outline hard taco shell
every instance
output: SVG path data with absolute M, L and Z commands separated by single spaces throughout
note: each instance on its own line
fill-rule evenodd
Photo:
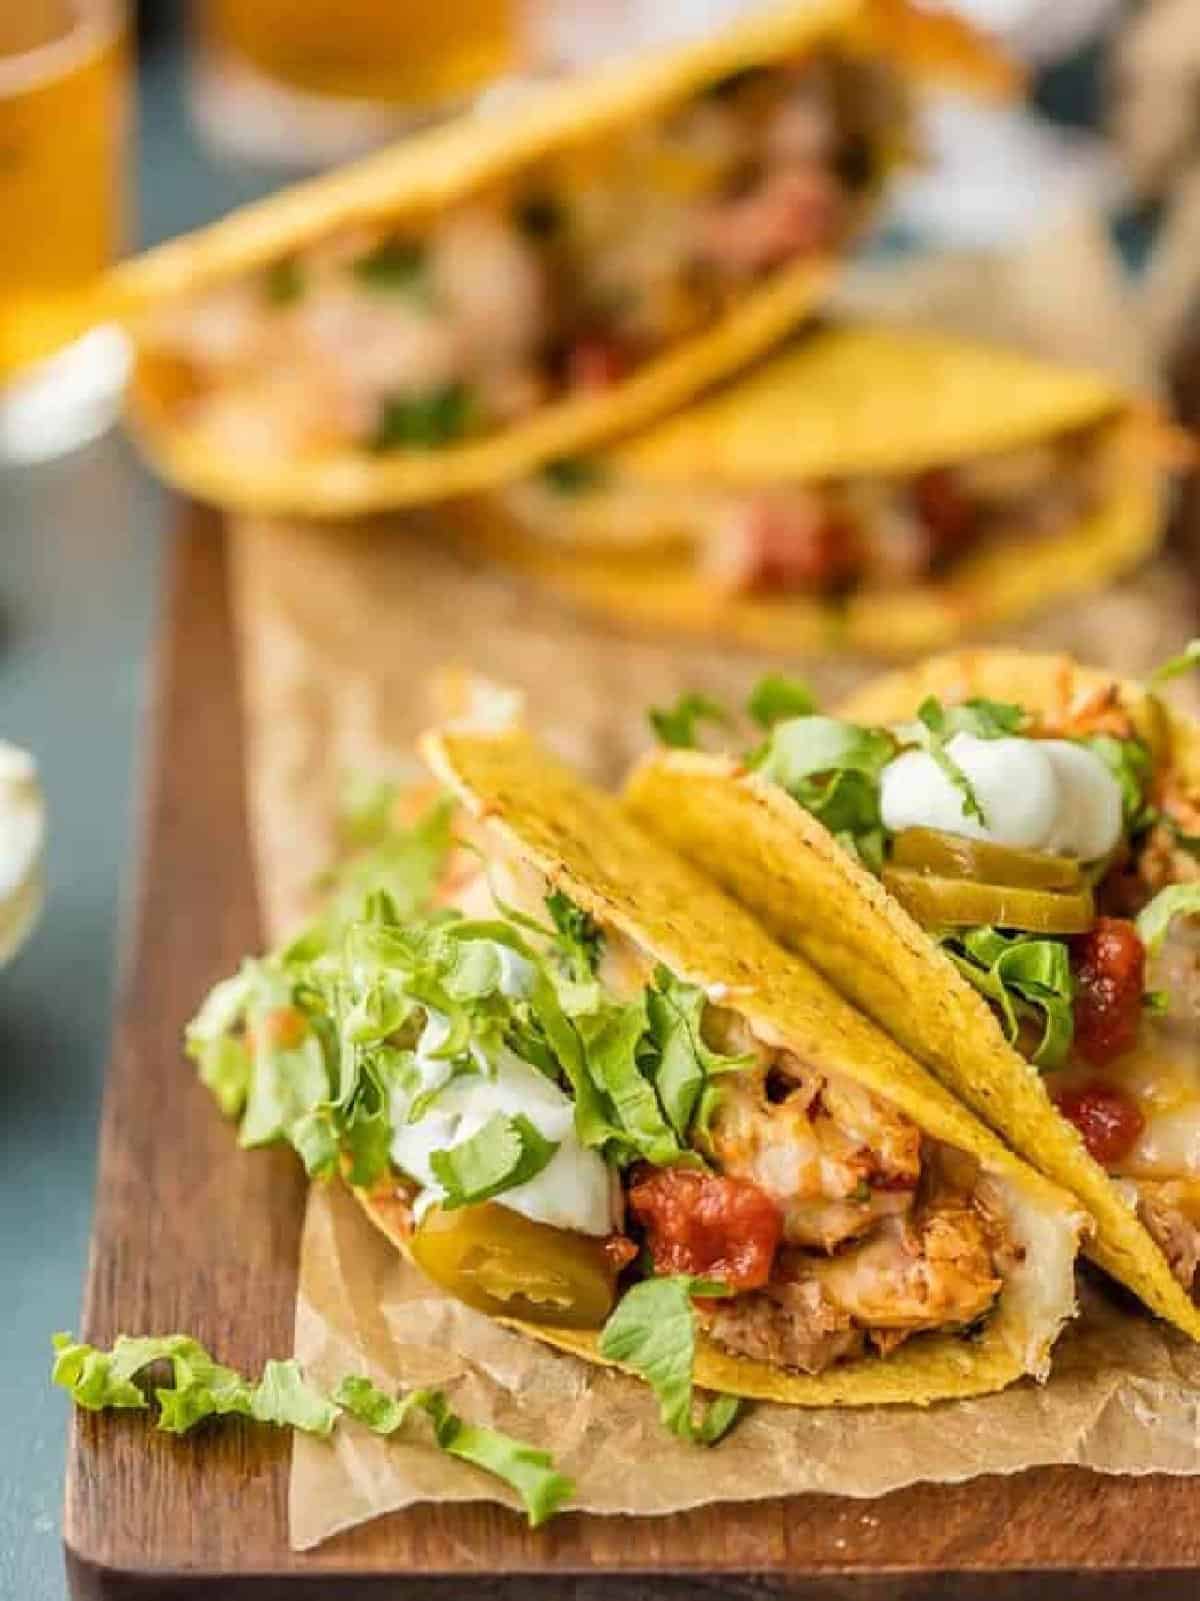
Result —
M 1072 1127 L 1052 1106 L 1038 1070 L 1010 1046 L 986 1002 L 883 886 L 787 793 L 732 760 L 688 751 L 652 754 L 631 774 L 626 800 L 641 822 L 699 866 L 754 913 L 776 938 L 814 963 L 826 978 L 918 1059 L 1040 1171 L 1075 1194 L 1097 1223 L 1088 1254 L 1159 1314 L 1200 1340 L 1200 1312 L 1172 1274 L 1164 1256 Z M 1200 730 L 1140 686 L 1082 666 L 1063 656 L 979 650 L 943 655 L 872 682 L 839 709 L 849 719 L 872 725 L 909 718 L 928 694 L 952 701 L 975 695 L 1008 701 L 1051 716 L 1065 713 L 1083 698 L 1112 685 L 1159 762 L 1168 763 L 1187 789 L 1200 791 Z
M 744 1014 L 757 1031 L 885 1096 L 931 1135 L 976 1155 L 985 1169 L 1003 1181 L 1027 1242 L 1027 1261 L 1007 1282 L 998 1307 L 978 1339 L 924 1335 L 885 1358 L 865 1358 L 811 1378 L 731 1355 L 705 1342 L 698 1354 L 695 1379 L 702 1387 L 799 1406 L 919 1403 L 993 1391 L 1030 1372 L 1044 1376 L 1057 1330 L 1073 1310 L 1073 1259 L 1083 1218 L 1067 1198 L 1008 1152 L 939 1084 L 841 999 L 808 964 L 783 952 L 751 917 L 724 897 L 708 880 L 645 834 L 614 799 L 587 785 L 520 731 L 488 734 L 443 732 L 427 736 L 421 745 L 429 766 L 503 849 L 532 867 L 610 930 L 615 930 L 690 982 L 702 985 Z M 407 1250 L 407 1210 L 383 1190 L 357 1197 L 374 1223 L 403 1251 Z M 523 1333 L 593 1362 L 601 1362 L 596 1335 L 514 1322 Z

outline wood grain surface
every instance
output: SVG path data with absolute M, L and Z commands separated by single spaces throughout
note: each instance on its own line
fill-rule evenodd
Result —
M 231 1421 L 182 1441 L 154 1433 L 143 1415 L 78 1415 L 72 1419 L 64 1529 L 71 1588 L 78 1597 L 342 1598 L 579 1598 L 788 1597 L 974 1598 L 1193 1597 L 1200 1591 L 1200 1481 L 1108 1478 L 1063 1468 L 951 1486 L 918 1486 L 868 1504 L 814 1496 L 639 1521 L 567 1515 L 537 1534 L 495 1505 L 414 1507 L 298 1555 L 286 1545 L 287 1436 Z M 119 1020 L 103 1116 L 96 1214 L 83 1333 L 105 1344 L 119 1331 L 192 1331 L 227 1361 L 251 1370 L 290 1349 L 303 1179 L 290 1154 L 239 1152 L 180 1053 L 181 1028 L 207 987 L 259 941 L 243 801 L 237 680 L 222 537 L 215 519 L 193 512 L 177 545 L 161 646 L 134 945 L 121 990 Z

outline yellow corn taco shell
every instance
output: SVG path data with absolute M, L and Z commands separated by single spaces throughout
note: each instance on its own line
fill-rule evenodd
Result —
M 1109 580 L 1147 558 L 1161 538 L 1165 494 L 1163 430 L 1130 396 L 1104 375 L 1057 366 L 1015 351 L 931 333 L 867 324 L 825 328 L 722 391 L 602 456 L 599 489 L 561 499 L 554 536 L 531 532 L 510 513 L 505 496 L 492 497 L 466 514 L 471 536 L 494 555 L 576 601 L 628 626 L 719 636 L 778 654 L 844 649 L 897 658 L 936 648 Z M 1094 510 L 1061 532 L 1045 534 L 1014 527 L 928 581 L 862 591 L 835 602 L 813 596 L 726 594 L 700 569 L 693 548 L 681 542 L 679 506 L 696 487 L 739 490 L 857 477 L 905 475 L 1009 450 L 1107 423 L 1100 472 L 1108 489 Z M 606 505 L 604 469 L 638 492 L 633 519 Z
M 1166 1258 L 1071 1126 L 1054 1110 L 1037 1069 L 1009 1045 L 989 1006 L 877 879 L 786 793 L 733 761 L 688 751 L 650 755 L 631 775 L 626 799 L 637 817 L 752 910 L 778 939 L 813 962 L 834 985 L 929 1068 L 1039 1170 L 1074 1193 L 1096 1221 L 1089 1254 L 1157 1313 L 1200 1340 L 1200 1312 L 1172 1274 Z M 1015 703 L 1046 714 L 1064 713 L 1089 696 L 1114 691 L 1160 762 L 1168 762 L 1187 792 L 1200 794 L 1200 728 L 1174 713 L 1141 686 L 1080 666 L 1067 657 L 998 650 L 973 650 L 941 656 L 874 681 L 839 709 L 843 716 L 868 724 L 909 718 L 930 693 L 951 701 L 978 695 Z
M 800 1406 L 917 1403 L 993 1391 L 1028 1373 L 1045 1376 L 1054 1337 L 1074 1307 L 1073 1259 L 1083 1218 L 1067 1197 L 1012 1155 L 923 1069 L 838 996 L 812 968 L 774 943 L 755 920 L 640 828 L 613 798 L 589 786 L 521 732 L 426 735 L 422 750 L 432 771 L 485 826 L 496 846 L 534 869 L 592 915 L 690 982 L 701 985 L 740 1011 L 764 1037 L 789 1043 L 806 1058 L 885 1096 L 932 1136 L 975 1154 L 986 1170 L 1004 1182 L 1025 1235 L 1028 1257 L 1007 1282 L 998 1307 L 978 1340 L 926 1334 L 885 1358 L 864 1358 L 810 1378 L 726 1353 L 709 1343 L 699 1351 L 695 1378 L 703 1387 Z M 384 1190 L 357 1195 L 369 1217 L 405 1252 L 407 1213 Z M 514 1322 L 523 1333 L 592 1361 L 601 1362 L 596 1335 Z
M 711 39 L 606 69 L 590 77 L 534 86 L 507 108 L 459 119 L 331 175 L 303 183 L 118 268 L 106 286 L 106 306 L 137 328 L 140 313 L 267 267 L 322 238 L 366 225 L 403 224 L 493 188 L 541 159 L 633 126 L 728 75 L 834 46 L 855 55 L 886 55 L 907 72 L 960 79 L 985 92 L 1006 93 L 1017 82 L 1012 67 L 953 18 L 911 12 L 897 0 L 793 0 L 744 19 Z M 255 512 L 335 517 L 472 492 L 523 474 L 547 460 L 644 424 L 767 349 L 811 310 L 836 267 L 833 258 L 805 261 L 771 275 L 701 335 L 673 346 L 604 392 L 553 403 L 505 431 L 426 454 L 380 455 L 344 446 L 296 459 L 245 459 L 219 448 L 187 419 L 191 382 L 186 366 L 140 345 L 130 396 L 131 426 L 163 476 L 197 496 Z M 895 128 L 893 148 L 877 152 L 886 167 L 906 153 L 908 130 Z

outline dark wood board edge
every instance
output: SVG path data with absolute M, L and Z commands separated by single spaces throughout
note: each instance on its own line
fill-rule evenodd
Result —
M 636 1597 L 641 1601 L 712 1595 L 871 1600 L 874 1596 L 1010 1601 L 1042 1579 L 1058 1598 L 1197 1594 L 1200 1486 L 1180 1479 L 1114 1480 L 1062 1468 L 950 1487 L 918 1486 L 870 1504 L 815 1497 L 717 1508 L 646 1522 L 572 1516 L 533 1536 L 511 1515 L 493 1506 L 421 1507 L 377 1521 L 302 1555 L 288 1550 L 286 1536 L 287 1440 L 234 1423 L 185 1443 L 155 1436 L 140 1417 L 77 1417 L 72 1420 L 64 1535 L 72 1594 L 83 1597 L 291 1598 L 310 1594 L 448 1598 L 462 1594 L 466 1574 L 478 1598 Z M 239 1154 L 180 1055 L 180 1029 L 205 989 L 259 941 L 243 791 L 238 686 L 223 540 L 215 517 L 192 511 L 175 551 L 160 649 L 132 960 L 125 971 L 102 1124 L 97 1203 L 84 1318 L 85 1336 L 104 1343 L 120 1330 L 187 1329 L 248 1370 L 290 1346 L 304 1182 L 284 1153 Z

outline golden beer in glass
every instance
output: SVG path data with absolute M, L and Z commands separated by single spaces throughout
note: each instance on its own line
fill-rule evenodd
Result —
M 519 0 L 267 0 L 197 0 L 197 30 L 201 59 L 193 102 L 203 128 L 217 144 L 243 153 L 303 164 L 339 159 L 382 138 L 453 108 L 514 63 L 518 31 Z
M 121 366 L 118 335 L 107 329 L 80 337 L 86 322 L 81 314 L 87 290 L 118 253 L 124 234 L 122 188 L 128 64 L 123 9 L 113 0 L 0 0 L 0 214 L 4 219 L 0 266 L 0 457 L 47 454 L 97 430 L 97 382 L 111 415 L 111 392 L 120 375 L 107 376 L 99 367 Z M 54 352 L 54 386 L 61 404 L 35 406 L 38 438 L 29 438 L 22 408 L 46 361 Z M 91 368 L 83 387 L 89 399 L 88 417 L 70 417 L 85 365 Z

